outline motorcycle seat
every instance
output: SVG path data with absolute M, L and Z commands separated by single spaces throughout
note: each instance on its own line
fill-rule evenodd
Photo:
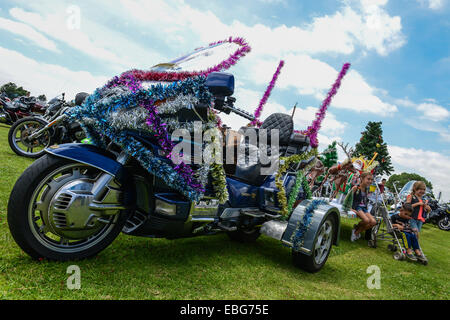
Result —
M 20 108 L 20 105 L 18 104 L 9 103 L 5 103 L 4 106 L 5 109 L 10 111 L 15 112 Z
M 286 114 L 280 113 L 274 113 L 265 120 L 261 126 L 261 129 L 265 129 L 267 132 L 267 142 L 271 144 L 271 130 L 276 129 L 279 131 L 279 146 L 285 146 L 289 145 L 290 140 L 291 136 L 294 131 L 294 126 L 292 117 Z
M 25 112 L 29 112 L 31 109 L 31 105 L 27 104 L 19 104 L 18 107 L 20 111 Z
M 241 127 L 240 132 L 243 135 L 247 137 L 251 137 L 250 131 L 254 131 L 256 133 L 257 145 L 259 145 L 260 132 L 265 132 L 267 136 L 267 144 L 271 144 L 272 136 L 272 130 L 278 130 L 278 142 L 279 146 L 288 146 L 291 141 L 291 137 L 293 134 L 293 121 L 290 115 L 279 113 L 274 113 L 267 118 L 263 123 L 260 128 L 250 127 Z
M 281 156 L 289 156 L 302 153 L 306 151 L 310 144 L 310 140 L 309 137 L 293 130 L 293 121 L 290 115 L 279 113 L 275 113 L 268 117 L 261 126 L 261 129 L 265 129 L 267 134 L 267 144 L 271 144 L 271 129 L 279 129 L 279 148 Z M 240 130 L 244 136 L 250 136 L 246 132 L 250 130 L 255 130 L 257 140 L 256 142 L 258 147 L 260 146 L 259 139 L 259 129 L 257 128 L 242 127 Z

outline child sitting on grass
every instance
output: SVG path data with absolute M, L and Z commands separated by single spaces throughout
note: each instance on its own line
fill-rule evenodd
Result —
M 420 260 L 421 262 L 426 260 L 421 251 L 416 234 L 413 230 L 410 225 L 411 217 L 413 209 L 410 203 L 404 203 L 400 210 L 398 214 L 395 214 L 391 216 L 392 227 L 400 231 L 401 231 L 404 242 L 406 245 L 406 256 L 409 260 L 414 261 Z M 413 249 L 415 253 L 415 257 L 413 254 Z

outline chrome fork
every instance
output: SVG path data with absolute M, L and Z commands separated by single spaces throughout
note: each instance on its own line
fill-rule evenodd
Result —
M 98 211 L 121 210 L 126 209 L 126 207 L 122 205 L 118 205 L 120 202 L 120 196 L 122 192 L 118 190 L 119 186 L 114 182 L 114 178 L 111 174 L 103 173 L 97 180 L 92 188 L 93 200 L 89 207 L 91 210 Z M 116 161 L 124 165 L 128 161 L 129 157 L 126 153 L 122 151 L 117 158 Z M 103 213 L 107 215 L 107 212 Z

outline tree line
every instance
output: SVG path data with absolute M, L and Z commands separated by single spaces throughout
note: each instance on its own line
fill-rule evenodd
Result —
M 8 98 L 13 99 L 22 96 L 26 96 L 30 95 L 30 92 L 22 87 L 22 86 L 18 87 L 15 83 L 11 82 L 5 84 L 0 87 L 0 93 L 4 93 Z M 44 93 L 36 98 L 42 101 L 46 101 L 47 99 L 45 95 Z

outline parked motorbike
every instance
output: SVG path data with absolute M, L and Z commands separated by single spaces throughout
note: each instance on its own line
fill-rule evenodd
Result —
M 33 97 L 20 97 L 12 101 L 5 95 L 3 93 L 0 97 L 0 123 L 4 123 L 10 125 L 23 118 L 31 116 L 34 114 L 44 114 L 46 110 L 46 107 L 42 105 Z
M 429 204 L 432 210 L 429 214 L 426 220 L 427 223 L 431 223 L 437 225 L 439 229 L 443 230 L 448 231 L 450 230 L 450 205 L 448 204 L 439 204 L 437 200 L 433 199 L 429 201 Z
M 37 158 L 41 156 L 45 153 L 44 149 L 54 144 L 60 143 L 81 142 L 86 136 L 79 123 L 67 120 L 66 112 L 72 107 L 66 103 L 64 93 L 60 96 L 56 97 L 49 102 L 46 112 L 43 116 L 34 116 L 21 119 L 13 124 L 10 128 L 8 135 L 8 141 L 11 148 L 18 155 L 31 158 Z M 86 97 L 88 93 L 81 93 L 77 95 L 79 106 Z
M 172 184 L 148 171 L 137 158 L 136 153 L 125 149 L 105 134 L 101 143 L 94 144 L 71 143 L 54 146 L 44 149 L 45 154 L 26 169 L 16 182 L 9 199 L 7 217 L 11 234 L 18 245 L 34 259 L 43 258 L 60 261 L 83 259 L 96 255 L 107 247 L 122 232 L 127 235 L 173 239 L 214 234 L 225 231 L 232 240 L 251 243 L 263 234 L 278 240 L 291 249 L 294 264 L 310 272 L 319 271 L 325 264 L 330 253 L 332 244 L 338 244 L 340 223 L 339 209 L 320 201 L 305 200 L 306 194 L 300 186 L 293 209 L 287 216 L 283 216 L 277 194 L 276 173 L 263 175 L 261 170 L 264 165 L 260 160 L 248 165 L 239 162 L 227 170 L 224 179 L 229 199 L 221 204 L 213 191 L 215 186 L 210 182 L 206 183 L 204 196 L 198 201 L 191 200 Z M 211 106 L 194 101 L 180 113 L 175 113 L 182 119 L 201 119 L 204 124 L 210 111 L 236 114 L 251 121 L 255 120 L 251 114 L 234 106 L 234 75 L 226 73 L 214 72 L 208 75 L 204 83 L 213 100 Z M 279 133 L 279 156 L 304 155 L 310 148 L 310 138 L 294 131 L 292 115 L 276 113 L 269 116 L 260 127 L 269 134 L 275 128 Z M 120 132 L 124 140 L 137 141 L 146 147 L 145 152 L 159 164 L 174 166 L 171 159 L 167 158 L 159 136 L 148 131 L 128 129 Z M 297 178 L 297 173 L 313 161 L 313 157 L 291 165 L 282 177 L 281 182 L 287 194 L 293 189 Z M 31 140 L 49 131 L 49 122 L 45 127 L 30 135 Z M 160 64 L 158 68 L 180 66 L 179 58 L 176 63 Z M 308 228 L 299 230 L 303 219 L 308 220 Z M 111 121 L 122 121 L 120 112 L 115 114 Z M 195 141 L 186 141 L 193 149 L 196 145 Z M 300 232 L 302 236 L 301 242 L 296 241 Z M 256 148 L 265 146 L 256 141 Z M 197 54 L 201 58 L 210 54 Z M 111 89 L 120 92 L 121 87 Z M 242 132 L 250 128 L 243 127 Z M 160 83 L 158 88 L 165 88 Z M 61 114 L 55 121 L 65 115 Z M 107 96 L 103 99 L 114 99 Z

